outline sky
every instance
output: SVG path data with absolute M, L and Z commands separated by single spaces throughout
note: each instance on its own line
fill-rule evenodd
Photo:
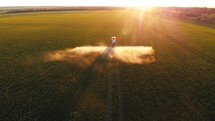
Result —
M 215 0 L 0 0 L 0 6 L 130 6 L 139 7 L 158 6 L 170 6 L 189 7 L 211 7 L 215 8 Z

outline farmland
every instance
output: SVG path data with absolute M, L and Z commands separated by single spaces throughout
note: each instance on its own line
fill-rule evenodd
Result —
M 0 14 L 0 108 L 1 106 L 0 120 L 7 121 L 83 121 L 119 120 L 134 121 L 172 121 L 176 120 L 183 121 L 211 121 L 215 119 L 215 59 L 215 28 L 213 24 L 207 24 L 195 21 L 152 15 L 149 11 L 140 16 L 141 11 L 133 10 L 101 10 L 99 11 L 74 11 L 19 13 L 9 14 Z M 95 46 L 100 45 L 109 45 L 111 35 L 117 37 L 118 46 L 151 46 L 155 51 L 155 55 L 156 61 L 148 64 L 131 64 L 114 61 L 100 61 L 83 68 L 65 61 L 46 61 L 43 57 L 46 53 L 82 46 L 91 45 Z M 112 94 L 112 98 L 108 97 Z

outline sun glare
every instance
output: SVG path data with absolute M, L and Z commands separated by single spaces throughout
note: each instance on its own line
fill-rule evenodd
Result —
M 144 8 L 156 6 L 162 7 L 167 6 L 165 7 L 170 6 L 188 7 L 196 7 L 203 6 L 214 7 L 214 3 L 215 3 L 213 0 L 206 0 L 208 1 L 200 0 L 182 0 L 178 1 L 168 0 L 135 0 L 129 1 L 131 0 L 126 0 L 124 1 L 122 2 L 124 3 L 120 3 L 124 5 L 122 6 L 133 7 L 144 7 Z
M 129 4 L 134 7 L 142 8 L 146 8 L 154 5 L 154 2 L 152 1 L 144 1 L 138 0 L 137 2 L 133 2 L 132 4 Z

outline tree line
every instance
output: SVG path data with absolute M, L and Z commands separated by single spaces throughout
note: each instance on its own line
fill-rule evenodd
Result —
M 205 8 L 195 7 L 162 7 L 161 9 L 161 7 L 156 9 L 156 13 L 162 15 L 173 17 L 184 18 L 189 18 L 194 19 L 198 21 L 201 21 L 211 23 L 215 23 L 215 8 L 209 8 L 203 7 Z
M 66 7 L 50 6 L 44 6 L 42 7 L 4 7 L 0 8 L 0 13 L 10 14 L 11 13 L 17 13 L 32 12 L 44 12 L 48 11 L 46 12 L 51 11 L 67 11 L 82 10 L 116 10 L 125 9 L 125 7 Z

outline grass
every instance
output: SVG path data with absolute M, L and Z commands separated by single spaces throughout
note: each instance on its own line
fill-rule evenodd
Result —
M 215 119 L 214 110 L 215 88 L 214 90 L 215 68 L 214 64 L 209 62 L 197 54 L 185 48 L 173 40 L 165 36 L 166 34 L 200 51 L 215 59 L 215 35 L 215 28 L 203 25 L 199 23 L 156 16 L 148 14 L 143 16 L 142 29 L 140 33 L 139 22 L 139 14 L 132 11 L 124 10 L 111 10 L 109 11 L 85 11 L 30 13 L 12 14 L 0 18 L 0 89 L 0 105 L 2 108 L 0 115 L 1 120 L 19 121 L 40 120 L 88 120 L 99 121 L 107 119 L 107 106 L 108 86 L 109 80 L 108 63 L 104 62 L 97 63 L 92 65 L 86 69 L 78 68 L 77 66 L 64 62 L 46 62 L 41 59 L 44 53 L 63 49 L 86 45 L 96 45 L 99 43 L 109 43 L 111 36 L 116 36 L 118 40 L 118 45 L 145 45 L 152 46 L 155 50 L 156 62 L 146 65 L 133 65 L 122 63 L 118 67 L 120 71 L 120 77 L 123 93 L 123 106 L 124 118 L 129 121 L 158 120 L 204 121 L 211 121 Z M 114 77 L 113 88 L 113 120 L 119 120 L 118 83 Z M 95 71 L 95 68 L 101 68 L 105 71 Z M 112 69 L 117 69 L 116 64 Z

